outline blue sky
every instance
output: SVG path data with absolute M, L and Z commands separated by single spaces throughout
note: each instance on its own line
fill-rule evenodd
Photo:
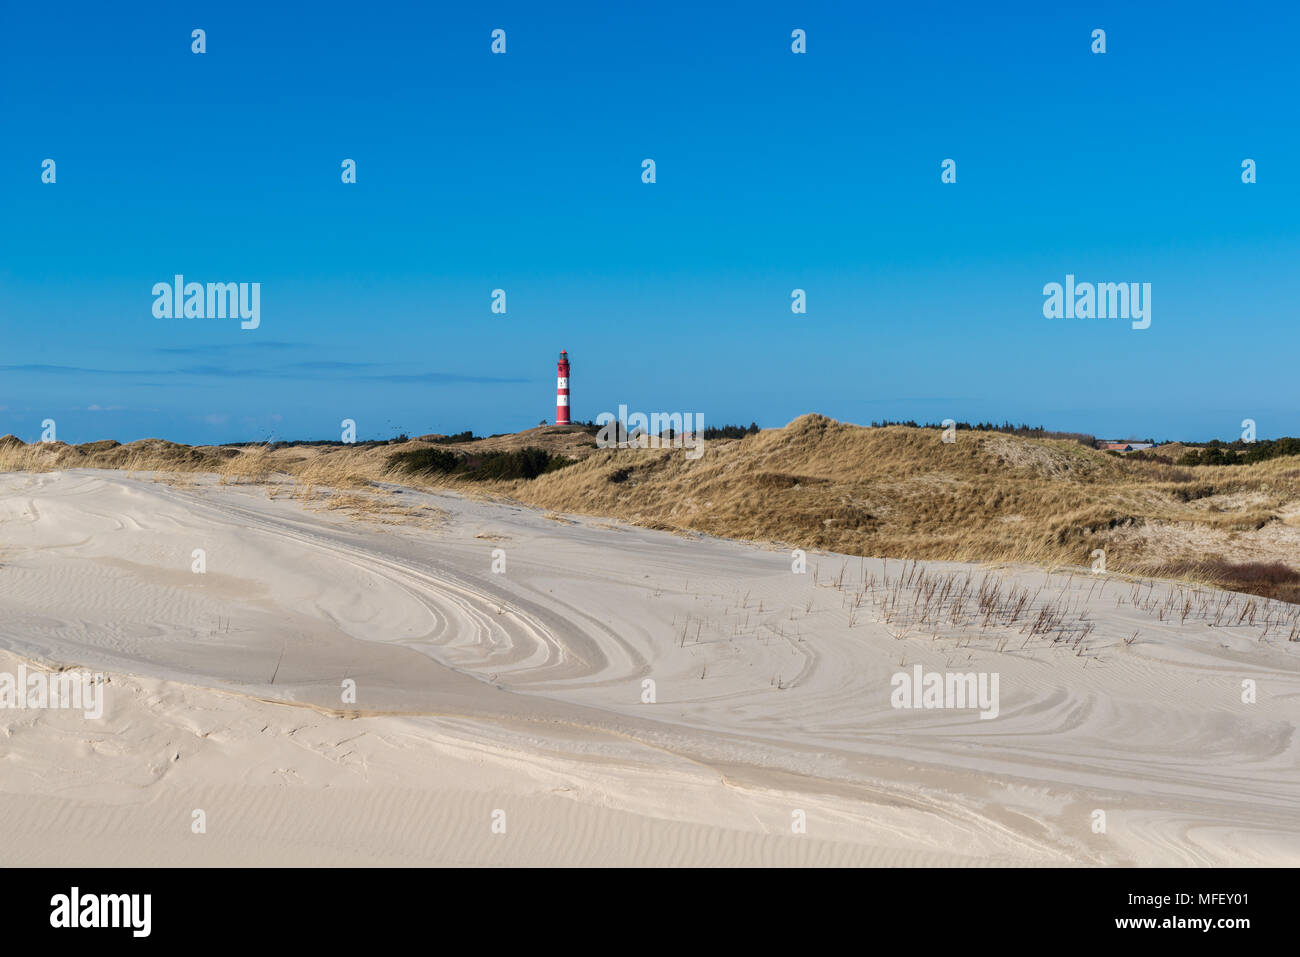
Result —
M 570 351 L 575 418 L 616 410 L 702 412 L 705 422 L 780 425 L 810 410 L 842 419 L 1007 419 L 1110 436 L 1234 439 L 1248 416 L 1263 437 L 1300 433 L 1299 208 L 1295 6 L 1079 4 L 897 4 L 819 3 L 649 4 L 310 4 L 232 3 L 8 4 L 0 17 L 0 430 L 32 441 L 51 417 L 64 441 L 157 436 L 185 442 L 338 437 L 342 418 L 356 419 L 360 438 L 448 431 L 509 432 L 553 418 L 555 355 Z M 1152 283 L 1152 327 L 1136 332 L 1123 320 L 1044 319 L 1042 286 L 1070 274 L 1089 281 Z M 151 286 L 178 273 L 198 282 L 261 282 L 261 322 L 154 318 Z M 791 289 L 807 290 L 808 314 L 791 314 Z M 490 54 L 492 29 L 506 29 L 507 54 Z M 507 315 L 490 312 L 492 289 L 506 289 Z M 807 30 L 808 53 L 790 52 L 792 29 Z M 190 53 L 192 29 L 206 29 L 207 53 Z M 1241 183 L 1242 159 L 1258 162 L 1258 183 Z M 939 182 L 943 159 L 957 160 L 957 183 Z M 357 161 L 357 183 L 340 182 L 342 159 Z M 1090 52 L 1092 29 L 1106 30 L 1107 53 Z M 641 183 L 642 159 L 657 161 L 657 183 Z M 43 159 L 56 160 L 57 183 L 41 183 Z

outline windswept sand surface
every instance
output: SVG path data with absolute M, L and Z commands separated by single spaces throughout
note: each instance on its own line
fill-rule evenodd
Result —
M 807 574 L 792 574 L 790 553 L 443 495 L 403 492 L 395 500 L 446 513 L 434 528 L 356 521 L 253 486 L 177 487 L 112 471 L 0 475 L 0 672 L 16 672 L 23 660 L 108 674 L 104 718 L 57 710 L 0 710 L 0 864 L 1300 864 L 1300 645 L 1262 623 L 1228 623 L 1162 613 L 1172 585 L 1141 586 L 1085 574 L 927 564 L 927 574 L 1028 588 L 1032 613 L 1054 603 L 1091 631 L 1028 638 L 1022 627 L 906 626 L 906 613 L 888 621 L 864 582 L 899 577 L 902 564 L 810 553 Z M 999 675 L 999 713 L 892 708 L 891 676 L 915 668 Z M 356 681 L 356 704 L 342 701 L 344 679 Z M 194 810 L 205 812 L 207 833 L 192 833 Z M 195 549 L 203 550 L 207 572 L 192 572 Z M 1245 680 L 1255 682 L 1257 701 L 1241 700 Z M 1094 833 L 1095 811 L 1105 811 L 1105 833 Z M 504 812 L 505 834 L 492 831 L 496 811 Z M 801 811 L 807 833 L 791 832 Z

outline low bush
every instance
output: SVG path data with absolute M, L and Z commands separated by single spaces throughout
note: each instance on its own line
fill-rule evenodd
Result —
M 529 480 L 572 464 L 574 460 L 550 453 L 540 448 L 530 447 L 518 450 L 468 454 L 461 454 L 441 449 L 425 448 L 396 453 L 388 459 L 389 467 L 408 474 L 431 475 L 447 475 L 471 481 L 506 481 L 520 479 Z

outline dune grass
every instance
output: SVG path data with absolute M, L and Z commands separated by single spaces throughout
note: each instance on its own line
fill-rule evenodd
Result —
M 703 456 L 689 460 L 681 449 L 598 450 L 583 430 L 553 427 L 458 444 L 414 439 L 397 445 L 188 447 L 153 439 L 130 443 L 24 445 L 8 437 L 0 439 L 0 471 L 28 471 L 88 467 L 171 473 L 212 472 L 228 483 L 289 482 L 302 491 L 380 489 L 387 483 L 426 488 L 450 487 L 477 494 L 511 498 L 552 512 L 610 516 L 651 528 L 702 533 L 854 555 L 932 560 L 1018 562 L 1047 566 L 1089 566 L 1100 549 L 1111 571 L 1199 581 L 1291 601 L 1300 600 L 1295 564 L 1300 553 L 1300 456 L 1284 456 L 1250 464 L 1187 467 L 1154 458 L 1109 455 L 1067 439 L 1031 438 L 993 432 L 959 432 L 951 444 L 934 430 L 895 426 L 868 429 L 809 414 L 784 427 L 706 443 Z

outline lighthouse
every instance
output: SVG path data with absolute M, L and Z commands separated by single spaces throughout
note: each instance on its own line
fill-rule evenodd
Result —
M 557 366 L 556 425 L 570 424 L 570 390 L 569 386 L 570 366 L 566 351 L 562 350 L 560 354 Z

